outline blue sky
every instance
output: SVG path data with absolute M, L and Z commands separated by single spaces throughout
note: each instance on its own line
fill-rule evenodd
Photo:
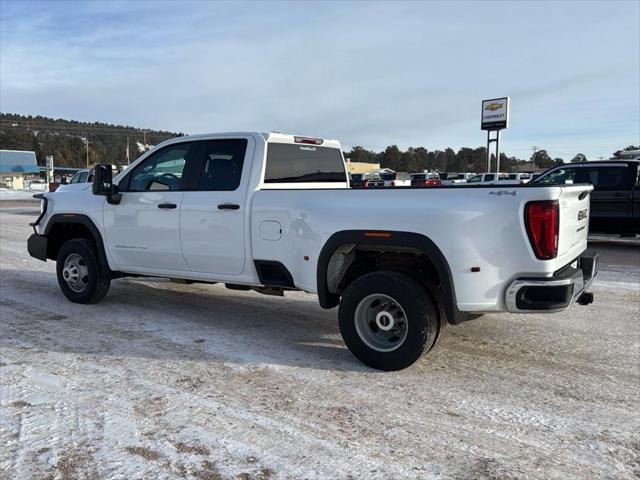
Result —
M 120 2 L 0 1 L 0 110 L 7 112 L 106 122 L 192 133 L 240 130 L 278 131 L 336 138 L 347 147 L 359 145 L 378 150 L 390 144 L 436 148 L 484 145 L 487 137 L 479 128 L 481 99 L 511 95 L 511 126 L 502 134 L 502 152 L 529 158 L 533 144 L 567 160 L 580 151 L 592 159 L 631 144 L 640 144 L 640 1 L 565 2 L 360 2 L 248 3 L 144 1 Z

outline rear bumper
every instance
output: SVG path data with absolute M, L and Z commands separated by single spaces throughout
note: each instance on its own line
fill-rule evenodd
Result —
M 29 255 L 33 257 L 43 261 L 47 261 L 47 242 L 48 240 L 46 236 L 39 235 L 34 233 L 29 237 L 27 246 Z
M 505 299 L 507 311 L 514 313 L 551 313 L 561 311 L 567 308 L 575 301 L 581 298 L 597 274 L 598 268 L 598 253 L 587 250 L 577 260 L 577 267 L 568 266 L 555 273 L 552 277 L 524 277 L 514 280 L 507 289 Z

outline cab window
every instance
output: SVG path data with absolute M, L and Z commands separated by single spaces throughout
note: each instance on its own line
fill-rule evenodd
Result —
M 84 171 L 80 171 L 75 174 L 74 175 L 70 181 L 71 184 L 79 183 L 83 183 L 87 182 L 87 178 L 88 172 Z
M 223 140 L 213 140 L 207 141 L 204 154 L 204 159 L 198 182 L 198 190 L 211 191 L 231 191 L 237 189 L 240 183 L 247 144 L 247 139 L 225 139 Z
M 583 167 L 580 177 L 579 183 L 589 183 L 593 185 L 596 190 L 624 190 L 632 187 L 633 183 L 633 175 L 629 175 L 625 166 L 599 166 L 597 167 Z
M 128 178 L 128 188 L 123 189 L 123 191 L 137 192 L 150 191 L 175 191 L 181 189 L 182 181 L 186 163 L 197 153 L 197 142 L 186 142 L 177 144 L 170 145 L 152 154 L 135 167 Z
M 482 175 L 476 175 L 472 177 L 468 180 L 468 183 L 472 183 L 481 182 L 482 180 Z
M 536 180 L 537 183 L 556 184 L 576 183 L 575 180 L 578 168 L 561 168 L 541 177 Z

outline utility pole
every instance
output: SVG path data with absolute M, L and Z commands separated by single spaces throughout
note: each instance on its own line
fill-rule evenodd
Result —
M 604 158 L 603 156 L 599 156 L 598 159 L 599 160 L 601 161 L 605 159 Z
M 88 137 L 85 137 L 84 140 L 85 140 L 86 148 L 86 164 L 87 170 L 89 167 L 89 142 Z
M 126 154 L 127 164 L 128 166 L 130 163 L 130 153 L 129 136 L 127 136 Z
M 536 146 L 532 146 L 531 148 L 533 151 L 532 161 L 533 165 L 533 169 L 535 170 L 535 155 L 537 151 L 539 148 Z

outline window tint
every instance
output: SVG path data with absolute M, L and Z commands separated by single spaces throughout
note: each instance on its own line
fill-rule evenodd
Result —
M 485 175 L 485 181 L 493 181 L 495 179 L 495 175 L 493 174 L 487 174 L 489 175 Z
M 346 182 L 345 170 L 340 150 L 335 148 L 294 144 L 269 143 L 268 147 L 265 174 L 265 183 L 329 182 Z
M 129 191 L 135 192 L 157 190 L 163 191 L 172 190 L 179 190 L 181 183 L 186 162 L 194 155 L 197 149 L 197 142 L 187 142 L 168 146 L 152 154 L 140 164 L 134 168 L 129 178 Z
M 556 184 L 575 183 L 575 179 L 578 168 L 561 168 L 541 177 L 539 177 L 536 181 L 540 183 L 552 184 Z
M 596 190 L 617 190 L 631 188 L 633 177 L 628 175 L 626 167 L 582 167 L 580 174 L 579 183 L 589 183 L 593 185 Z
M 207 141 L 205 149 L 203 163 L 198 182 L 198 190 L 230 191 L 236 189 L 240 183 L 247 144 L 247 139 L 227 139 L 223 140 L 213 140 Z
M 413 180 L 425 180 L 427 176 L 425 175 L 427 174 L 414 174 L 412 177 Z
M 468 180 L 468 183 L 482 182 L 482 175 L 477 175 L 472 177 Z
M 88 181 L 87 178 L 88 172 L 86 172 L 81 171 L 79 172 L 75 173 L 70 182 L 71 184 L 80 183 L 84 183 Z

